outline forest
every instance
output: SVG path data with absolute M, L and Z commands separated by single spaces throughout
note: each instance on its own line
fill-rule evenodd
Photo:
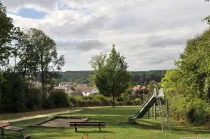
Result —
M 153 80 L 157 82 L 160 82 L 163 77 L 165 76 L 166 70 L 152 70 L 150 71 L 131 71 L 132 79 L 133 84 L 139 84 L 143 85 L 143 84 L 147 85 L 149 82 Z M 90 79 L 89 78 L 93 73 L 93 71 L 67 71 L 65 72 L 56 72 L 59 73 L 61 75 L 60 78 L 59 82 L 69 82 L 76 83 L 87 84 L 91 86 L 92 84 Z

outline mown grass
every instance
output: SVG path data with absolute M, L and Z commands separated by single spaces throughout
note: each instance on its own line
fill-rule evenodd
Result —
M 62 128 L 29 128 L 24 131 L 24 135 L 30 135 L 34 139 L 44 139 L 42 138 L 51 139 L 81 139 L 82 135 L 88 134 L 89 139 L 178 139 L 182 137 L 210 137 L 210 133 L 209 130 L 202 127 L 187 126 L 179 124 L 172 125 L 172 132 L 164 132 L 162 133 L 159 121 L 155 121 L 150 119 L 146 116 L 144 118 L 136 120 L 138 124 L 129 124 L 127 119 L 138 111 L 139 107 L 117 107 L 115 108 L 107 108 L 89 109 L 85 109 L 82 111 L 74 113 L 67 113 L 61 115 L 72 116 L 87 116 L 91 117 L 91 121 L 105 121 L 107 126 L 105 129 L 104 127 L 100 133 L 97 128 L 95 130 L 94 128 L 84 129 L 85 128 L 78 129 L 78 132 L 74 132 L 74 129 Z M 12 123 L 11 124 L 16 126 L 23 127 L 37 123 L 50 117 L 45 117 L 43 118 L 39 118 L 30 120 L 26 120 Z M 21 139 L 20 134 L 16 133 L 17 132 L 6 131 L 4 139 Z

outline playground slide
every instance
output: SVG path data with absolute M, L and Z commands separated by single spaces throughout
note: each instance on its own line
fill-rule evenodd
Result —
M 128 118 L 131 120 L 135 120 L 137 118 L 142 118 L 151 107 L 156 103 L 157 99 L 156 97 L 158 97 L 154 94 L 153 94 L 142 107 L 136 114 L 137 115 L 133 115 L 135 116 Z

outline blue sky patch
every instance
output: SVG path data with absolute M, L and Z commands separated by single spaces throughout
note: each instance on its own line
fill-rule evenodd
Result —
M 40 19 L 45 18 L 43 17 L 47 14 L 45 12 L 41 12 L 34 9 L 28 8 L 21 8 L 16 15 L 18 15 L 25 18 Z

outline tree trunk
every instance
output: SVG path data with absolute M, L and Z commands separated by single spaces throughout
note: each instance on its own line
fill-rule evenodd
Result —
M 42 93 L 43 101 L 45 99 L 45 95 L 44 82 L 44 68 L 43 59 L 43 55 L 41 52 L 41 75 L 42 89 Z
M 112 102 L 113 109 L 115 107 L 114 102 L 115 102 L 114 99 L 114 93 L 113 96 L 113 104 Z

